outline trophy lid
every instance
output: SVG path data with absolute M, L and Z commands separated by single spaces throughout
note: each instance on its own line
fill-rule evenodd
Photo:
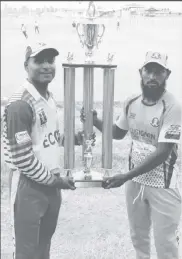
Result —
M 106 23 L 106 19 L 101 18 L 101 14 L 98 13 L 100 12 L 98 12 L 96 7 L 94 1 L 90 1 L 87 9 L 84 13 L 83 16 L 80 17 L 79 22 L 82 24 L 104 24 Z

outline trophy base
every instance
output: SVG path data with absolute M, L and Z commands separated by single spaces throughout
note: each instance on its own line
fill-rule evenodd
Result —
M 103 174 L 99 172 L 93 171 L 90 172 L 88 178 L 87 175 L 83 172 L 85 171 L 77 171 L 73 177 L 75 183 L 75 187 L 78 188 L 89 188 L 102 187 L 103 179 Z

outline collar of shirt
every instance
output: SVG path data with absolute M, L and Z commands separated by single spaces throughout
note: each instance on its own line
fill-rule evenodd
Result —
M 49 96 L 47 100 L 40 95 L 40 94 L 34 86 L 27 80 L 26 81 L 24 85 L 24 88 L 27 89 L 27 90 L 32 96 L 34 98 L 36 102 L 41 100 L 42 101 L 48 105 L 50 107 L 54 109 L 57 109 L 57 104 L 54 98 L 52 93 L 49 91 L 47 91 L 48 95 Z
M 53 98 L 53 96 L 51 92 L 47 91 L 47 93 L 49 97 L 48 100 L 47 100 L 40 95 L 40 94 L 34 86 L 27 80 L 26 81 L 26 82 L 24 86 L 28 91 L 34 98 L 37 102 L 38 100 L 42 99 L 46 101 L 50 100 L 49 99 L 50 98 L 54 99 Z

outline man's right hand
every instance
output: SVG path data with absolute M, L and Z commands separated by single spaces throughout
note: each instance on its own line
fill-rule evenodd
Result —
M 51 170 L 52 174 L 53 172 L 54 178 L 54 179 L 50 186 L 60 189 L 67 189 L 74 190 L 76 189 L 75 184 L 73 180 L 74 179 L 68 176 L 62 177 L 60 177 L 59 172 L 60 174 L 60 169 L 58 168 Z
M 65 189 L 65 190 L 67 189 L 74 190 L 76 189 L 75 184 L 72 178 L 65 176 L 67 177 L 58 177 L 54 183 L 53 182 L 53 186 L 59 189 Z
M 80 119 L 82 123 L 84 123 L 86 118 L 85 111 L 84 113 L 84 108 L 83 106 L 80 112 Z M 96 110 L 92 110 L 93 116 L 93 123 L 94 127 L 98 118 L 97 117 L 97 111 Z

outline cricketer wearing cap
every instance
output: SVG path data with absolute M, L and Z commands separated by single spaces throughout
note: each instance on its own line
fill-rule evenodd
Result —
M 113 126 L 113 139 L 122 139 L 129 131 L 132 141 L 129 157 L 129 172 L 124 174 L 119 174 L 115 175 L 109 179 L 105 178 L 104 188 L 110 188 L 119 187 L 126 182 L 126 201 L 132 242 L 136 252 L 136 259 L 150 259 L 150 234 L 151 224 L 153 224 L 155 244 L 158 259 L 178 259 L 178 244 L 176 236 L 176 232 L 180 221 L 181 209 L 181 196 L 178 188 L 177 177 L 180 171 L 177 161 L 181 130 L 181 107 L 173 95 L 166 90 L 166 82 L 171 72 L 167 66 L 167 56 L 163 54 L 155 52 L 147 52 L 145 63 L 139 71 L 141 78 L 141 86 L 142 94 L 137 96 L 133 96 L 125 101 L 120 116 Z M 94 112 L 94 125 L 102 132 L 102 121 L 97 118 L 96 112 Z M 81 113 L 81 120 L 85 116 Z
M 75 188 L 73 180 L 67 177 L 61 177 L 60 156 L 61 152 L 60 148 L 64 145 L 64 136 L 62 134 L 60 126 L 61 119 L 54 99 L 52 93 L 48 91 L 48 85 L 53 79 L 55 75 L 55 58 L 59 53 L 57 50 L 44 44 L 37 44 L 34 46 L 28 46 L 26 50 L 25 67 L 28 77 L 20 90 L 11 97 L 4 113 L 4 151 L 7 163 L 12 170 L 18 170 L 20 174 L 14 206 L 14 217 L 15 239 L 15 259 L 48 259 L 50 249 L 51 239 L 56 227 L 61 201 L 61 196 L 60 189 L 69 189 L 74 190 Z M 82 138 L 80 133 L 75 135 L 75 144 L 79 145 L 82 144 Z

